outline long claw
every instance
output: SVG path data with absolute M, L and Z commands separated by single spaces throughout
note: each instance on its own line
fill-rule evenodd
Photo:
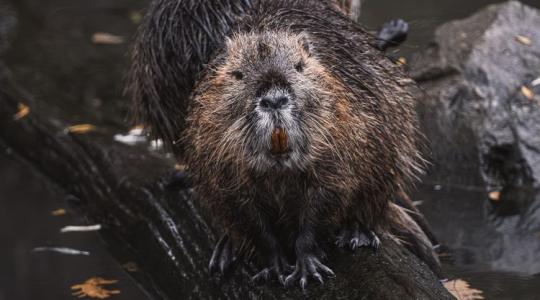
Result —
M 222 274 L 225 275 L 229 269 L 232 263 L 232 246 L 231 244 L 228 240 L 224 247 L 220 257 L 219 267 Z
M 279 281 L 281 285 L 285 286 L 285 276 L 281 274 L 278 276 L 278 281 Z
M 328 267 L 317 260 L 315 263 L 316 264 L 318 269 L 319 269 L 325 273 L 325 275 L 332 277 L 335 277 L 335 273 Z
M 306 277 L 307 276 L 303 276 L 300 280 L 300 286 L 304 291 L 307 285 L 308 281 Z
M 222 255 L 223 249 L 226 243 L 227 243 L 229 239 L 228 235 L 223 235 L 217 243 L 212 254 L 212 256 L 209 263 L 208 270 L 209 268 L 209 273 L 211 274 L 215 273 L 218 269 L 219 261 Z
M 258 283 L 264 282 L 268 281 L 270 274 L 270 270 L 267 268 L 264 269 L 252 277 L 252 281 Z
M 353 251 L 359 246 L 360 242 L 358 238 L 354 238 L 352 239 L 351 239 L 350 243 L 351 247 L 351 251 L 352 249 Z
M 286 277 L 285 282 L 285 287 L 291 287 L 293 282 L 295 281 L 298 275 L 299 271 L 298 267 L 293 273 Z
M 324 281 L 322 276 L 320 276 L 322 275 L 318 273 L 314 273 L 313 276 L 315 278 L 319 281 L 321 285 L 324 285 Z

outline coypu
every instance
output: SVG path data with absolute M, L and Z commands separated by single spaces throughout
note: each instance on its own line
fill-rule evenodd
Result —
M 220 269 L 224 273 L 231 268 L 239 254 L 253 250 L 267 267 L 254 276 L 255 280 L 276 276 L 285 286 L 297 281 L 305 288 L 309 276 L 323 282 L 323 276 L 333 276 L 332 270 L 323 263 L 327 249 L 326 240 L 338 231 L 337 246 L 355 248 L 363 246 L 379 248 L 381 234 L 401 241 L 438 273 L 438 263 L 429 240 L 414 219 L 392 201 L 420 171 L 423 162 L 417 147 L 417 131 L 413 100 L 410 93 L 412 81 L 404 76 L 399 68 L 375 49 L 375 39 L 344 15 L 332 0 L 229 1 L 225 2 L 159 0 L 152 7 L 142 27 L 134 53 L 130 79 L 130 90 L 135 100 L 135 108 L 152 129 L 187 165 L 197 194 L 209 213 L 216 228 L 224 228 L 224 234 L 217 244 L 210 262 L 210 272 Z M 181 23 L 190 23 L 193 27 L 181 29 Z M 187 19 L 171 18 L 172 13 Z M 288 265 L 292 258 L 296 263 L 292 267 Z

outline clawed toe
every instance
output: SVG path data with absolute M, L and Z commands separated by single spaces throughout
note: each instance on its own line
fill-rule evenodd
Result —
M 374 250 L 378 250 L 381 244 L 380 240 L 374 232 L 369 230 L 361 230 L 355 225 L 353 230 L 343 229 L 338 236 L 336 241 L 336 245 L 341 248 L 349 247 L 353 251 L 361 247 L 370 247 L 374 249 Z
M 228 273 L 233 267 L 236 262 L 236 258 L 233 252 L 232 242 L 228 235 L 223 235 L 218 242 L 215 247 L 211 258 L 209 264 L 209 271 L 211 275 L 218 271 L 223 275 L 227 275 Z
M 270 279 L 275 278 L 282 284 L 285 285 L 285 274 L 289 274 L 289 273 L 293 272 L 293 266 L 289 265 L 286 260 L 282 255 L 278 254 L 272 259 L 271 267 L 264 268 L 258 273 L 252 277 L 252 281 L 256 283 L 261 283 L 268 282 Z
M 294 283 L 298 281 L 301 288 L 305 289 L 308 283 L 309 278 L 311 277 L 317 280 L 320 284 L 324 284 L 323 275 L 329 277 L 335 277 L 334 272 L 328 267 L 322 263 L 320 261 L 316 256 L 312 255 L 307 255 L 302 258 L 298 259 L 295 267 L 293 273 L 286 277 L 284 284 L 287 287 L 291 287 Z

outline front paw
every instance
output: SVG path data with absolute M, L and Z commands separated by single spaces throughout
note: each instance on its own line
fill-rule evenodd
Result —
M 305 289 L 307 285 L 309 276 L 316 279 L 322 284 L 324 283 L 323 276 L 332 277 L 336 277 L 333 271 L 322 263 L 317 256 L 310 254 L 306 255 L 302 255 L 298 257 L 293 273 L 286 277 L 284 284 L 287 287 L 293 286 L 294 282 L 298 281 L 302 289 Z

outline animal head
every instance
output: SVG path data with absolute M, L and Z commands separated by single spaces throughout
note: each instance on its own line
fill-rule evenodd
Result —
M 195 105 L 190 114 L 193 129 L 191 138 L 200 146 L 195 152 L 204 151 L 209 164 L 228 164 L 262 173 L 272 170 L 302 170 L 311 165 L 318 155 L 334 146 L 331 142 L 335 118 L 334 108 L 336 100 L 335 89 L 336 82 L 317 58 L 317 51 L 312 44 L 308 35 L 285 32 L 250 33 L 237 34 L 227 39 L 225 51 L 209 66 L 210 70 L 196 90 L 194 95 Z

